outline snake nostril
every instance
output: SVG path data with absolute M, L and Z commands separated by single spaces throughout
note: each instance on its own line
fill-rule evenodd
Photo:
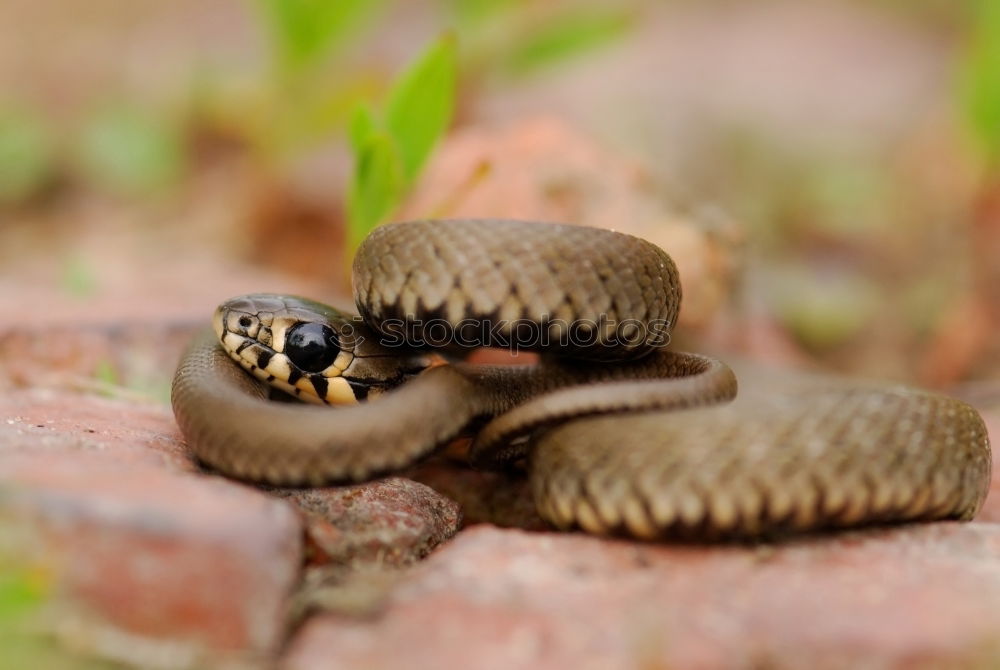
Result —
M 241 327 L 245 328 L 249 328 L 252 324 L 252 319 L 248 316 L 241 316 L 238 322 Z

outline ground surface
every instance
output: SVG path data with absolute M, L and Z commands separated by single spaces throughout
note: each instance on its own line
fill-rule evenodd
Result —
M 195 259 L 189 269 L 159 291 L 161 311 L 142 306 L 147 292 L 127 290 L 80 304 L 45 287 L 4 294 L 4 311 L 31 315 L 28 328 L 12 323 L 0 338 L 6 387 L 0 394 L 0 516 L 6 548 L 48 574 L 50 601 L 44 627 L 70 649 L 143 667 L 423 668 L 582 667 L 804 667 L 833 668 L 996 667 L 1000 652 L 1000 477 L 978 520 L 851 533 L 778 544 L 719 547 L 646 544 L 551 532 L 534 513 L 523 481 L 516 476 L 475 473 L 445 457 L 372 484 L 301 491 L 259 489 L 205 472 L 188 453 L 167 405 L 143 398 L 162 390 L 135 387 L 150 370 L 170 371 L 183 346 L 218 299 L 263 278 L 232 267 L 225 282 L 205 292 Z M 995 441 L 1000 437 L 1000 409 L 986 392 L 981 407 Z M 311 291 L 310 286 L 274 277 L 281 290 Z M 142 267 L 156 277 L 155 258 Z
M 58 605 L 52 624 L 63 642 L 81 650 L 147 667 L 202 667 L 279 662 L 284 668 L 726 667 L 994 667 L 1000 656 L 1000 481 L 977 521 L 859 532 L 772 545 L 719 547 L 654 545 L 547 531 L 528 506 L 521 481 L 473 473 L 445 460 L 368 485 L 297 491 L 257 489 L 204 472 L 192 461 L 166 407 L 46 389 L 0 396 L 0 515 L 8 532 L 16 531 L 20 553 L 49 571 Z M 417 480 L 424 481 L 462 501 L 468 510 L 463 531 L 459 504 Z M 1000 433 L 1000 410 L 986 412 L 995 441 Z M 522 525 L 533 531 L 500 527 L 493 523 Z
M 51 199 L 0 212 L 0 522 L 0 548 L 42 575 L 48 597 L 41 627 L 70 650 L 139 667 L 604 668 L 995 668 L 1000 666 L 1000 476 L 976 521 L 866 531 L 776 544 L 718 547 L 638 543 L 551 532 L 534 512 L 522 479 L 474 472 L 444 458 L 369 485 L 298 491 L 261 489 L 220 478 L 194 463 L 165 404 L 168 380 L 182 347 L 221 299 L 254 290 L 288 291 L 349 304 L 340 259 L 339 200 L 347 159 L 335 149 L 306 163 L 308 178 L 288 190 L 241 155 L 198 161 L 183 189 L 167 202 L 120 201 L 71 182 L 56 184 Z M 809 274 L 774 275 L 774 268 L 793 258 L 816 272 L 823 290 L 842 264 L 864 270 L 881 288 L 871 322 L 826 362 L 870 375 L 949 382 L 979 377 L 980 382 L 948 387 L 981 409 L 995 444 L 1000 437 L 1000 391 L 983 352 L 994 331 L 974 302 L 960 303 L 938 348 L 958 355 L 936 363 L 946 374 L 927 374 L 918 356 L 939 324 L 924 311 L 916 324 L 902 319 L 914 276 L 937 288 L 972 271 L 972 248 L 993 267 L 989 235 L 970 237 L 966 202 L 976 178 L 950 126 L 951 43 L 938 32 L 856 3 L 781 1 L 746 7 L 669 3 L 636 28 L 634 39 L 553 76 L 483 90 L 463 103 L 461 126 L 438 150 L 400 216 L 515 216 L 612 226 L 649 237 L 669 250 L 679 264 L 686 295 L 677 342 L 692 349 L 716 348 L 787 365 L 805 362 L 805 351 L 762 305 L 768 288 L 798 288 Z M 183 98 L 199 59 L 241 72 L 264 61 L 252 19 L 237 3 L 134 3 L 106 0 L 85 10 L 16 0 L 0 7 L 0 82 L 68 124 L 108 92 L 126 91 L 141 101 Z M 393 67 L 439 28 L 401 2 L 382 55 Z M 818 175 L 835 215 L 818 205 L 799 167 L 753 160 L 754 150 L 769 157 L 800 151 L 847 167 Z M 737 220 L 677 209 L 662 184 L 723 200 Z M 868 182 L 886 176 L 901 183 L 880 198 L 893 206 L 869 212 L 858 203 L 881 202 Z M 608 150 L 594 135 L 616 142 L 645 165 Z M 871 294 L 847 293 L 850 314 Z

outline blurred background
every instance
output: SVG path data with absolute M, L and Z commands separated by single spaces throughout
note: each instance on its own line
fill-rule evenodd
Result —
M 997 0 L 603 0 L 172 0 L 0 0 L 0 392 L 45 386 L 165 405 L 178 352 L 221 299 L 252 291 L 293 291 L 349 307 L 351 251 L 371 228 L 386 221 L 418 217 L 496 216 L 565 221 L 621 229 L 656 241 L 676 259 L 684 282 L 684 305 L 675 340 L 680 347 L 769 363 L 911 382 L 947 390 L 994 414 L 1000 406 L 1000 6 Z M 45 573 L 10 571 L 0 561 L 0 667 L 86 667 L 15 639 L 6 625 L 32 609 L 49 587 Z M 33 448 L 49 444 L 6 416 L 10 435 Z M 58 418 L 41 409 L 39 431 Z M 174 422 L 160 405 L 161 430 Z M 51 507 L 59 526 L 66 506 Z
M 995 167 L 1000 145 L 1000 3 L 938 0 L 678 1 L 375 0 L 331 3 L 317 0 L 105 0 L 49 2 L 5 0 L 0 4 L 0 302 L 3 307 L 5 385 L 66 384 L 163 398 L 176 347 L 160 356 L 163 328 L 182 337 L 220 298 L 251 290 L 297 290 L 349 305 L 348 263 L 353 245 L 380 221 L 419 216 L 525 216 L 620 228 L 658 241 L 677 259 L 686 280 L 684 315 L 678 337 L 685 346 L 978 393 L 995 393 L 1000 305 L 1000 188 Z

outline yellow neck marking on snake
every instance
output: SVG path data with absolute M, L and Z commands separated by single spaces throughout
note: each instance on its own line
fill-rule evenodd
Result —
M 283 352 L 286 332 L 293 324 L 277 318 L 269 329 L 255 322 L 248 328 L 242 328 L 246 335 L 233 332 L 236 324 L 224 324 L 221 314 L 217 313 L 213 319 L 213 327 L 224 349 L 232 359 L 258 379 L 302 400 L 316 404 L 329 404 L 333 405 L 354 404 L 358 402 L 353 390 L 342 374 L 355 358 L 350 351 L 341 351 L 332 364 L 322 371 L 311 373 L 304 373 L 298 370 Z

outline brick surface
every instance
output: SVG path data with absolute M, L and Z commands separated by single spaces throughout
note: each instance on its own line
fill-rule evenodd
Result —
M 194 332 L 208 327 L 214 307 L 229 297 L 257 290 L 303 294 L 330 301 L 347 308 L 353 302 L 313 283 L 294 279 L 262 269 L 188 251 L 167 254 L 156 245 L 123 233 L 113 246 L 99 245 L 92 249 L 88 269 L 93 284 L 84 297 L 67 290 L 58 259 L 26 254 L 4 267 L 0 275 L 0 312 L 19 316 L 0 322 L 0 391 L 30 387 L 100 390 L 110 376 L 116 384 L 148 394 L 153 391 L 163 397 L 179 356 Z
M 990 437 L 993 459 L 992 480 L 989 494 L 977 518 L 982 521 L 987 521 L 1000 524 L 1000 456 L 998 452 L 1000 448 L 1000 409 L 991 409 L 982 413 Z
M 417 568 L 409 581 L 395 590 L 383 615 L 373 622 L 324 615 L 308 621 L 293 641 L 282 666 L 287 670 L 351 667 L 382 668 L 607 668 L 611 667 L 690 668 L 833 668 L 996 667 L 1000 662 L 1000 525 L 945 523 L 803 541 L 782 546 L 700 548 L 604 541 L 579 535 L 532 534 L 483 526 L 467 530 Z
M 390 477 L 363 485 L 309 489 L 277 489 L 272 492 L 292 502 L 303 512 L 314 563 L 334 562 L 347 564 L 372 563 L 388 566 L 403 566 L 424 558 L 434 547 L 456 534 L 461 521 L 461 511 L 458 504 L 424 485 L 403 477 Z
M 60 608 L 56 631 L 71 631 L 76 644 L 108 657 L 123 659 L 139 665 L 185 666 L 198 663 L 212 664 L 230 656 L 267 657 L 283 640 L 288 597 L 298 578 L 301 561 L 301 525 L 292 506 L 252 488 L 222 479 L 198 474 L 182 448 L 168 409 L 62 394 L 36 392 L 0 399 L 0 525 L 6 532 L 31 540 L 8 548 L 51 571 Z
M 23 392 L 0 395 L 0 458 L 13 458 L 18 452 L 35 458 L 44 456 L 46 451 L 73 452 L 93 455 L 109 463 L 160 465 L 176 470 L 192 472 L 197 466 L 185 446 L 169 408 L 151 403 L 124 402 L 95 396 L 38 389 Z

